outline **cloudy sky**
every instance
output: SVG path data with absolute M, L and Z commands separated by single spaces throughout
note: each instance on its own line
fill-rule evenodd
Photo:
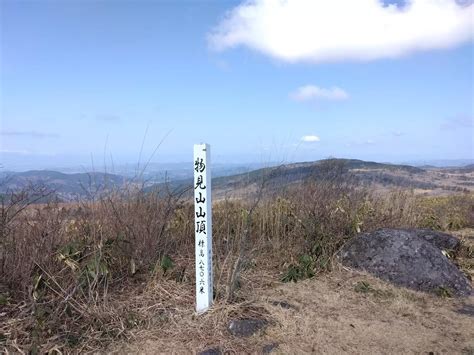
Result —
M 1 116 L 0 147 L 4 169 L 19 163 L 73 165 L 94 161 L 136 162 L 141 154 L 146 160 L 161 142 L 152 161 L 178 162 L 191 160 L 193 143 L 211 143 L 215 162 L 307 161 L 333 156 L 396 162 L 414 160 L 473 158 L 473 128 L 474 6 L 470 0 L 414 0 L 408 1 L 344 0 L 158 1 L 1 0 L 1 9 Z

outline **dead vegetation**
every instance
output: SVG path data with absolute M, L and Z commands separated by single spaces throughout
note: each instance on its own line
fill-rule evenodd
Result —
M 225 354 L 261 353 L 264 346 L 276 344 L 275 354 L 340 353 L 447 353 L 452 354 L 473 352 L 474 348 L 471 316 L 461 313 L 465 300 L 439 297 L 405 289 L 397 288 L 370 275 L 345 269 L 336 264 L 333 271 L 312 279 L 293 284 L 270 283 L 256 292 L 250 293 L 247 301 L 230 304 L 217 303 L 210 312 L 201 317 L 196 317 L 191 308 L 177 316 L 168 330 L 156 329 L 144 330 L 131 342 L 118 342 L 105 350 L 113 352 L 149 354 L 162 353 L 192 353 L 208 349 L 218 349 Z M 232 336 L 225 330 L 229 320 L 237 315 L 254 316 L 255 312 L 271 321 L 269 327 L 257 336 L 241 339 Z M 365 285 L 361 290 L 360 285 Z
M 297 281 L 319 275 L 334 268 L 333 256 L 345 241 L 358 233 L 384 227 L 426 227 L 438 229 L 457 229 L 474 226 L 474 197 L 471 193 L 440 198 L 427 198 L 402 190 L 379 195 L 359 186 L 341 173 L 343 167 L 330 165 L 318 173 L 318 177 L 276 193 L 266 193 L 263 187 L 250 200 L 224 199 L 214 204 L 213 220 L 216 305 L 197 322 L 194 313 L 194 229 L 193 206 L 178 193 L 129 189 L 118 190 L 91 200 L 68 205 L 59 205 L 52 202 L 45 205 L 32 204 L 27 192 L 22 209 L 16 208 L 14 195 L 3 195 L 0 249 L 1 282 L 0 289 L 0 345 L 6 352 L 90 352 L 103 350 L 116 340 L 133 341 L 151 329 L 160 334 L 160 339 L 183 338 L 176 351 L 194 349 L 218 343 L 237 352 L 249 344 L 228 337 L 224 326 L 231 317 L 240 317 L 257 312 L 264 318 L 267 313 L 266 308 L 255 304 L 259 294 L 282 281 Z

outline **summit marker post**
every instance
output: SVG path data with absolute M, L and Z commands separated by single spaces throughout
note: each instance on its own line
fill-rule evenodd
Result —
M 213 299 L 212 243 L 212 209 L 211 186 L 210 155 L 210 145 L 206 144 L 194 144 L 194 194 L 195 216 L 195 254 L 196 276 L 196 312 L 202 313 L 208 310 L 212 303 Z

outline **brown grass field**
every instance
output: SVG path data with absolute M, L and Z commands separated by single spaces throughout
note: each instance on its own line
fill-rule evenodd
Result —
M 194 230 L 193 207 L 181 194 L 170 195 L 126 189 L 72 204 L 29 204 L 33 196 L 26 191 L 3 197 L 1 210 L 0 271 L 0 347 L 4 353 L 191 353 L 217 347 L 224 353 L 261 353 L 265 345 L 276 344 L 275 353 L 474 353 L 472 315 L 456 312 L 462 308 L 472 312 L 473 300 L 444 298 L 397 288 L 367 275 L 343 268 L 333 256 L 345 242 L 359 233 L 389 227 L 422 227 L 458 233 L 464 245 L 454 260 L 468 276 L 473 272 L 474 194 L 467 192 L 438 196 L 418 195 L 408 189 L 376 190 L 333 176 L 329 179 L 301 182 L 278 192 L 266 192 L 264 184 L 245 198 L 222 198 L 214 203 L 213 210 L 215 304 L 209 312 L 199 316 L 194 313 Z M 268 328 L 249 338 L 236 338 L 226 328 L 229 319 L 259 317 L 268 321 Z M 274 302 L 287 302 L 290 308 L 283 308 Z
M 474 349 L 474 335 L 472 315 L 461 314 L 456 311 L 467 304 L 473 307 L 473 300 L 452 300 L 394 287 L 368 275 L 341 268 L 326 275 L 294 284 L 273 284 L 254 291 L 247 302 L 232 306 L 216 305 L 208 314 L 198 317 L 193 314 L 191 301 L 187 310 L 172 317 L 167 327 L 175 329 L 171 334 L 161 329 L 152 329 L 137 335 L 133 340 L 114 345 L 106 350 L 117 353 L 184 353 L 219 347 L 223 353 L 235 354 L 246 353 L 261 353 L 265 345 L 278 343 L 275 354 L 342 353 L 373 354 L 387 353 L 394 354 L 406 353 L 417 354 L 470 354 Z M 264 332 L 245 340 L 235 339 L 225 330 L 226 320 L 238 306 L 245 312 L 249 312 L 246 308 L 251 307 L 269 319 L 271 324 Z M 370 284 L 370 291 L 365 293 L 356 291 L 359 282 Z M 274 302 L 288 302 L 289 310 L 280 306 Z M 209 328 L 214 331 L 206 333 Z

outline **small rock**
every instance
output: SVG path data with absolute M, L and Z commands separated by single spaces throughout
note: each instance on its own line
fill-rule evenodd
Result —
M 276 342 L 265 345 L 262 349 L 262 353 L 264 354 L 268 354 L 270 353 L 280 345 Z
M 473 317 L 474 317 L 474 305 L 464 304 L 461 308 L 457 309 L 456 312 L 462 314 L 467 315 Z
M 240 319 L 238 320 L 232 320 L 229 322 L 228 329 L 231 334 L 235 336 L 242 337 L 248 337 L 254 334 L 260 330 L 266 327 L 268 321 L 261 319 Z
M 222 353 L 220 349 L 221 348 L 215 347 L 217 348 L 210 348 L 202 351 L 197 354 L 199 355 L 221 355 Z
M 284 309 L 293 309 L 297 310 L 299 309 L 295 306 L 285 301 L 271 301 L 270 303 L 274 306 L 279 306 Z

